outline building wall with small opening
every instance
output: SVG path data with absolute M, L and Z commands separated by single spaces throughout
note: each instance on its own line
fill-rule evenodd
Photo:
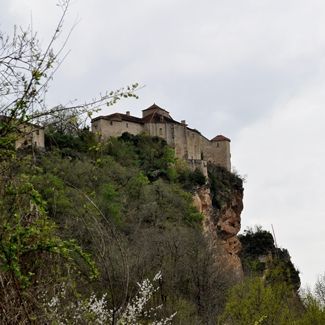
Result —
M 212 141 L 206 140 L 208 141 L 203 141 L 203 156 L 204 160 L 205 160 L 224 167 L 229 170 L 231 169 L 231 165 L 230 160 L 231 157 L 230 152 L 230 142 L 228 141 Z
M 120 120 L 111 120 L 99 119 L 97 120 L 92 122 L 92 132 L 96 133 L 98 132 L 102 140 L 108 139 L 110 137 L 117 137 L 121 136 L 124 132 L 127 132 L 134 135 L 141 133 L 144 129 L 142 124 L 137 123 L 128 121 Z
M 19 127 L 19 129 L 22 135 L 17 141 L 16 139 L 15 145 L 16 149 L 29 146 L 32 146 L 36 148 L 41 148 L 41 149 L 45 148 L 45 139 L 44 130 L 43 128 L 32 125 L 23 125 Z
M 92 132 L 100 132 L 102 140 L 104 140 L 112 136 L 116 137 L 121 136 L 125 131 L 135 135 L 144 131 L 151 136 L 157 136 L 163 138 L 173 149 L 174 147 L 176 157 L 195 162 L 190 166 L 203 166 L 207 162 L 211 162 L 231 170 L 230 157 L 230 142 L 226 140 L 220 141 L 210 141 L 197 131 L 191 129 L 184 123 L 174 122 L 170 121 L 166 122 L 162 121 L 148 122 L 143 124 L 141 123 L 126 121 L 122 119 L 110 120 L 102 118 L 92 121 Z M 202 164 L 198 162 L 202 160 Z

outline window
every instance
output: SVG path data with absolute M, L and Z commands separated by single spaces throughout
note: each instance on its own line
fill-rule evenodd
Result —
M 113 121 L 110 121 L 110 125 L 113 125 Z
M 39 130 L 36 130 L 36 135 L 39 135 Z
M 128 123 L 126 123 L 126 128 L 128 128 Z
M 162 128 L 159 128 L 159 135 L 163 135 Z

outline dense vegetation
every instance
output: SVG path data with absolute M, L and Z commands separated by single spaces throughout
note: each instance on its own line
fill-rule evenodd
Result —
M 96 323 L 99 314 L 86 305 L 105 297 L 102 309 L 112 312 L 111 320 L 118 319 L 123 309 L 138 293 L 138 282 L 144 279 L 151 279 L 161 271 L 162 277 L 158 279 L 153 295 L 139 317 L 144 323 L 153 318 L 165 318 L 177 311 L 173 324 L 213 324 L 217 322 L 233 324 L 252 324 L 258 320 L 262 324 L 320 324 L 324 318 L 323 305 L 310 293 L 306 294 L 303 301 L 298 296 L 299 276 L 292 264 L 287 251 L 275 247 L 271 234 L 259 228 L 247 231 L 240 236 L 243 247 L 242 258 L 246 279 L 243 283 L 236 286 L 230 272 L 219 264 L 202 233 L 201 225 L 202 217 L 192 205 L 191 191 L 202 184 L 202 175 L 197 171 L 191 172 L 183 162 L 175 159 L 172 149 L 162 139 L 143 135 L 134 136 L 126 133 L 121 138 L 113 138 L 104 143 L 98 143 L 87 129 L 74 134 L 66 135 L 49 130 L 47 137 L 48 150 L 44 152 L 38 152 L 29 147 L 14 153 L 8 166 L 2 160 L 2 167 L 6 167 L 7 178 L 2 178 L 1 209 L 1 275 L 3 290 L 1 294 L 2 322 L 9 323 L 11 318 L 18 322 L 35 320 L 39 323 L 57 320 L 59 314 L 61 323 Z M 225 173 L 224 169 L 212 166 L 215 179 L 210 185 L 213 192 L 216 182 L 224 182 L 223 194 L 216 191 L 217 198 L 242 185 L 230 174 L 223 178 L 219 177 Z M 162 304 L 162 309 L 155 310 L 155 315 L 147 315 L 144 311 Z
M 49 129 L 46 142 L 49 148 L 44 152 L 32 152 L 30 148 L 17 152 L 17 156 L 8 167 L 10 178 L 4 187 L 2 206 L 3 220 L 9 220 L 14 216 L 13 225 L 3 224 L 2 236 L 11 236 L 2 252 L 9 250 L 13 255 L 2 260 L 10 265 L 12 258 L 17 266 L 12 275 L 26 297 L 26 308 L 31 317 L 50 317 L 44 308 L 50 302 L 52 297 L 59 295 L 64 285 L 65 296 L 61 298 L 60 307 L 63 314 L 67 301 L 78 303 L 95 293 L 98 298 L 105 294 L 108 308 L 116 313 L 138 292 L 137 282 L 147 278 L 153 278 L 160 270 L 162 274 L 154 300 L 155 305 L 163 304 L 165 308 L 158 312 L 165 317 L 177 311 L 174 321 L 190 324 L 213 324 L 224 306 L 226 289 L 232 284 L 232 277 L 217 264 L 202 233 L 201 226 L 202 215 L 193 207 L 191 191 L 202 182 L 203 175 L 197 171 L 191 172 L 183 162 L 175 159 L 173 151 L 162 139 L 143 135 L 133 136 L 128 133 L 117 139 L 113 138 L 105 143 L 97 143 L 90 131 L 84 130 L 77 134 L 64 135 Z M 30 204 L 35 204 L 35 208 L 42 211 L 43 218 L 29 215 Z M 9 310 L 16 298 L 12 292 L 11 306 L 3 306 Z M 16 241 L 20 245 L 18 251 L 12 251 Z M 25 313 L 17 307 L 16 313 Z M 19 211 L 12 209 L 13 204 Z M 39 303 L 43 298 L 43 306 Z
M 219 210 L 226 205 L 231 205 L 235 195 L 238 193 L 242 194 L 244 190 L 243 187 L 243 179 L 238 175 L 234 173 L 230 173 L 227 169 L 210 163 L 208 165 L 208 174 L 209 180 L 212 199 L 212 203 L 215 208 Z
M 309 289 L 299 291 L 300 283 L 299 272 L 292 263 L 288 251 L 277 247 L 271 234 L 260 227 L 253 229 L 249 229 L 239 236 L 242 244 L 241 258 L 245 275 L 244 281 L 232 287 L 228 293 L 227 302 L 222 315 L 219 320 L 221 324 L 225 323 L 230 324 L 302 324 L 307 325 L 315 324 L 320 325 L 325 323 L 325 307 L 324 303 L 325 289 L 325 276 L 319 278 L 316 284 L 314 292 Z
M 299 271 L 294 266 L 287 250 L 276 247 L 273 237 L 269 232 L 258 227 L 254 230 L 250 229 L 246 230 L 243 235 L 239 236 L 242 246 L 241 256 L 244 272 L 250 275 L 264 275 L 268 281 L 279 281 L 291 286 L 296 292 L 300 287 L 300 282 Z

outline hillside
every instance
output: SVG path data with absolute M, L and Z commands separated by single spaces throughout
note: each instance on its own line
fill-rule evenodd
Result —
M 173 152 L 162 139 L 153 137 L 124 135 L 119 139 L 112 139 L 105 143 L 97 143 L 87 130 L 75 136 L 53 132 L 48 134 L 46 142 L 47 151 L 35 152 L 32 158 L 29 149 L 18 151 L 16 160 L 10 167 L 12 177 L 5 186 L 7 190 L 3 195 L 5 199 L 1 207 L 3 215 L 22 214 L 24 226 L 30 232 L 35 228 L 40 232 L 52 230 L 50 234 L 66 241 L 74 239 L 96 266 L 96 278 L 90 271 L 84 258 L 75 256 L 76 252 L 72 252 L 72 256 L 56 256 L 46 242 L 32 248 L 22 247 L 31 245 L 27 239 L 15 256 L 20 275 L 18 279 L 34 296 L 47 291 L 46 297 L 57 293 L 63 281 L 66 293 L 60 309 L 66 302 L 89 296 L 94 292 L 99 296 L 106 294 L 109 308 L 116 311 L 137 293 L 137 282 L 147 278 L 153 278 L 159 270 L 163 276 L 159 284 L 159 293 L 155 297 L 155 303 L 165 305 L 161 315 L 168 315 L 177 310 L 177 319 L 193 323 L 212 322 L 211 315 L 217 315 L 223 307 L 225 295 L 215 291 L 216 286 L 224 293 L 233 281 L 231 274 L 219 270 L 215 272 L 215 256 L 202 231 L 202 216 L 192 204 L 192 196 L 196 188 L 206 183 L 204 176 L 199 171 L 191 172 L 183 161 L 176 160 Z M 30 207 L 27 200 L 35 198 L 39 201 L 33 203 L 44 211 L 43 217 L 49 225 L 39 224 L 39 216 L 27 214 Z M 31 315 L 36 314 L 35 304 L 29 301 L 27 310 Z M 33 191 L 32 197 L 23 189 L 28 181 L 29 190 Z M 71 261 L 76 272 L 71 272 L 66 263 Z M 43 241 L 48 239 L 36 237 L 33 241 Z M 9 206 L 15 206 L 18 211 L 12 211 Z M 44 250 L 48 253 L 44 264 Z M 45 266 L 49 263 L 53 266 L 49 269 Z M 16 312 L 23 313 L 18 306 Z
M 125 133 L 121 138 L 112 138 L 105 142 L 97 142 L 93 134 L 86 130 L 80 130 L 76 133 L 63 133 L 53 129 L 46 133 L 46 151 L 34 151 L 29 147 L 2 158 L 1 199 L 1 292 L 2 323 L 35 323 L 90 324 L 116 323 L 124 312 L 137 297 L 143 303 L 134 310 L 136 323 L 143 324 L 153 323 L 153 319 L 165 319 L 166 323 L 185 324 L 215 324 L 219 319 L 230 324 L 239 324 L 238 319 L 232 321 L 228 310 L 232 315 L 230 290 L 240 290 L 235 284 L 246 283 L 246 277 L 261 279 L 267 272 L 272 275 L 272 281 L 262 285 L 269 288 L 280 283 L 287 294 L 281 297 L 295 297 L 295 302 L 285 306 L 299 314 L 303 308 L 296 294 L 299 287 L 299 275 L 287 270 L 295 270 L 286 251 L 275 248 L 267 234 L 265 236 L 271 244 L 263 249 L 252 231 L 238 239 L 237 234 L 240 229 L 240 214 L 242 209 L 243 185 L 240 177 L 212 164 L 208 166 L 209 180 L 199 170 L 191 171 L 185 162 L 175 158 L 173 150 L 161 139 L 143 134 L 136 136 Z M 255 262 L 271 254 L 273 258 L 267 266 Z M 277 271 L 280 263 L 284 274 L 290 275 L 283 279 Z M 286 322 L 293 315 L 278 312 Z M 251 320 L 255 321 L 266 315 L 253 314 Z M 268 324 L 280 324 L 278 319 Z

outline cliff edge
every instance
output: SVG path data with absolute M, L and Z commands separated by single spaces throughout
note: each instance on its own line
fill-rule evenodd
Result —
M 197 189 L 193 196 L 193 201 L 196 208 L 204 215 L 203 224 L 204 234 L 209 238 L 211 247 L 214 253 L 216 260 L 231 272 L 236 279 L 243 279 L 243 269 L 239 254 L 241 250 L 241 244 L 237 236 L 241 226 L 241 213 L 243 209 L 243 189 L 242 180 L 239 176 L 232 173 L 221 167 L 209 163 L 208 169 L 209 183 Z

